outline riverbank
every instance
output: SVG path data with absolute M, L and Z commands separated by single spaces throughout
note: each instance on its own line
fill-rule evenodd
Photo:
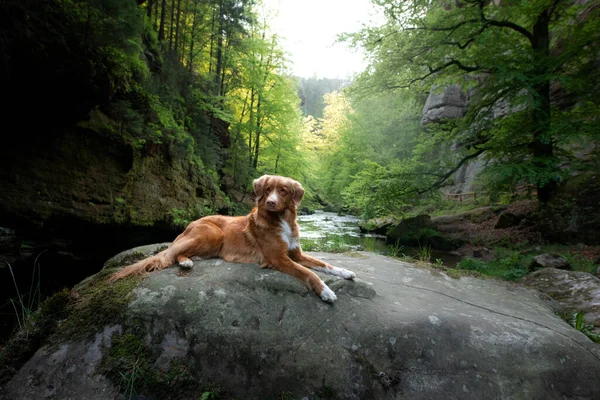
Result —
M 452 214 L 440 215 L 426 219 L 421 218 L 418 225 L 408 225 L 409 232 L 405 237 L 392 239 L 383 234 L 384 230 L 373 227 L 371 232 L 365 232 L 363 220 L 355 216 L 338 214 L 331 212 L 317 211 L 313 214 L 297 217 L 301 228 L 301 243 L 304 250 L 340 253 L 365 250 L 398 258 L 428 263 L 444 269 L 455 269 L 464 273 L 473 273 L 508 280 L 518 280 L 529 272 L 534 256 L 545 253 L 554 254 L 564 258 L 572 270 L 595 274 L 600 265 L 600 245 L 554 243 L 546 241 L 537 229 L 532 216 L 535 209 L 535 201 L 525 200 L 506 205 L 475 207 Z M 436 248 L 435 243 L 446 243 L 451 240 L 458 244 L 454 249 Z

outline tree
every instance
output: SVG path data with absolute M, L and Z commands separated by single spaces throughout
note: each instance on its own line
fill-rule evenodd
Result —
M 466 117 L 462 121 L 438 129 L 430 143 L 458 143 L 461 150 L 449 163 L 447 158 L 421 171 L 430 177 L 414 189 L 420 191 L 439 188 L 458 166 L 481 154 L 496 161 L 487 173 L 498 181 L 513 182 L 524 180 L 536 185 L 539 200 L 543 203 L 550 200 L 556 188 L 557 177 L 565 172 L 558 166 L 565 161 L 560 152 L 572 143 L 576 135 L 571 130 L 559 131 L 569 119 L 585 133 L 593 132 L 598 120 L 598 55 L 600 39 L 599 9 L 591 2 L 576 2 L 564 0 L 536 0 L 524 2 L 478 0 L 442 1 L 415 0 L 411 1 L 375 0 L 385 11 L 387 21 L 382 27 L 366 29 L 350 38 L 362 45 L 372 54 L 372 65 L 362 77 L 362 87 L 391 90 L 409 88 L 428 92 L 445 85 L 458 83 L 471 92 L 472 98 Z M 585 121 L 575 121 L 584 108 L 590 112 Z M 560 97 L 568 101 L 553 101 Z M 509 112 L 499 112 L 502 107 Z
M 344 204 L 368 217 L 398 213 L 405 204 L 398 195 L 402 193 L 401 189 L 388 190 L 393 186 L 406 186 L 402 180 L 391 174 L 411 161 L 417 135 L 419 131 L 420 108 L 415 100 L 407 93 L 384 93 L 363 97 L 358 97 L 349 93 L 334 93 L 325 96 L 326 105 L 323 118 L 314 126 L 307 142 L 313 155 L 313 163 L 317 165 L 321 193 L 327 200 L 337 204 Z M 414 180 L 414 174 L 408 178 Z

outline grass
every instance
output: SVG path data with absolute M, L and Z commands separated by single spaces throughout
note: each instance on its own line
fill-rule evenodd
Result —
M 69 307 L 72 301 L 70 293 L 68 290 L 58 292 L 42 301 L 36 311 L 27 316 L 24 322 L 24 326 L 12 335 L 0 353 L 0 386 L 6 383 L 19 369 L 57 329 L 59 322 L 65 319 L 69 313 Z
M 574 271 L 581 271 L 590 273 L 594 273 L 597 267 L 594 263 L 594 257 L 593 253 L 587 254 L 585 248 L 573 246 L 552 244 L 548 245 L 533 246 L 526 244 L 520 244 L 509 246 L 500 246 L 493 249 L 494 258 L 488 261 L 471 258 L 466 258 L 457 265 L 457 269 L 475 271 L 485 275 L 512 281 L 517 281 L 522 277 L 529 273 L 529 267 L 536 255 L 547 253 L 560 255 L 568 261 Z
M 17 294 L 17 298 L 10 298 L 9 300 L 14 310 L 19 330 L 25 327 L 27 320 L 35 311 L 42 301 L 41 290 L 41 270 L 39 260 L 40 256 L 47 250 L 44 250 L 37 255 L 34 261 L 33 268 L 29 290 L 27 293 L 21 294 L 11 265 L 7 261 L 7 265 L 12 278 L 14 287 Z
M 516 281 L 528 273 L 528 266 L 533 258 L 533 255 L 524 255 L 517 251 L 513 251 L 506 249 L 495 249 L 495 259 L 488 261 L 468 257 L 457 264 L 457 269 L 475 271 L 488 276 L 499 278 L 511 281 Z
M 403 252 L 404 248 L 405 247 L 398 242 L 400 241 L 396 241 L 395 243 L 388 246 L 388 254 L 393 257 L 405 257 L 405 255 Z
M 419 245 L 419 250 L 418 259 L 423 262 L 428 262 L 431 260 L 432 252 L 432 247 L 427 244 L 423 246 Z
M 123 393 L 123 399 L 128 400 L 137 395 L 135 391 L 135 383 L 138 378 L 139 372 L 139 367 L 140 359 L 138 358 L 132 366 L 130 371 L 123 372 L 119 371 L 119 373 L 122 379 L 122 383 L 121 387 L 124 388 Z
M 366 251 L 368 251 L 372 252 L 376 251 L 376 246 L 377 242 L 375 237 L 364 237 L 363 242 Z

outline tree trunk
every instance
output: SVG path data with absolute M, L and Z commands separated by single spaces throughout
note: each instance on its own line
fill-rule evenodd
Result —
M 198 17 L 197 14 L 197 7 L 194 3 L 193 18 L 190 36 L 190 47 L 188 63 L 188 71 L 192 73 L 193 67 L 193 60 L 194 56 L 193 53 L 195 38 L 195 32 L 197 24 Z
M 163 40 L 164 42 L 165 34 L 164 26 L 165 24 L 165 20 L 166 14 L 165 16 L 166 8 L 166 0 L 162 0 L 161 7 L 160 25 L 158 35 L 158 40 L 162 42 Z
M 181 0 L 177 0 L 177 9 L 176 24 L 175 33 L 174 52 L 176 56 L 178 52 L 179 36 L 179 28 L 181 5 Z
M 214 89 L 216 93 L 220 93 L 221 79 L 222 60 L 223 52 L 223 26 L 224 16 L 221 9 L 219 13 L 219 19 L 217 36 L 216 55 L 216 64 L 214 76 Z M 220 8 L 222 5 L 222 0 L 220 3 Z
M 254 154 L 252 167 L 255 169 L 257 168 L 259 153 L 260 144 L 261 126 L 261 114 L 260 116 L 261 101 L 260 92 L 257 100 L 256 123 L 256 134 L 254 148 Z
M 551 134 L 551 115 L 549 71 L 547 61 L 550 51 L 550 39 L 549 28 L 550 14 L 549 10 L 545 10 L 539 15 L 533 28 L 533 47 L 536 65 L 534 70 L 535 76 L 544 78 L 539 84 L 534 87 L 535 96 L 537 97 L 535 106 L 532 111 L 532 120 L 535 125 L 531 147 L 533 155 L 533 164 L 543 170 L 549 167 L 556 171 L 556 163 L 554 159 L 554 146 Z M 546 203 L 552 198 L 557 186 L 556 176 L 552 176 L 548 182 L 544 180 L 536 182 L 538 200 L 542 203 Z
M 254 112 L 254 107 L 255 93 L 254 88 L 251 88 L 251 99 L 249 111 L 250 113 L 249 120 L 249 124 L 250 128 L 253 124 Z M 253 148 L 252 143 L 252 129 L 250 129 L 248 136 L 248 152 L 249 150 L 248 158 L 249 166 L 252 166 L 253 157 L 252 156 L 252 152 Z
M 154 3 L 152 2 L 155 0 L 148 0 L 147 9 L 146 8 L 148 20 L 151 21 L 152 21 L 152 8 Z
M 214 48 L 215 28 L 215 24 L 216 16 L 217 12 L 215 7 L 213 10 L 211 20 L 211 34 L 210 38 L 209 59 L 209 74 L 212 73 L 213 69 L 213 56 Z
M 171 17 L 169 31 L 169 52 L 173 51 L 172 50 L 174 25 L 175 9 L 175 0 L 172 0 L 171 5 Z
M 178 50 L 180 55 L 180 63 L 184 66 L 185 56 L 186 52 L 185 51 L 187 36 L 188 27 L 187 18 L 189 14 L 189 6 L 190 2 L 189 0 L 185 0 L 185 9 L 183 13 L 184 18 L 182 25 L 183 25 L 181 33 L 181 37 L 180 41 L 181 45 L 180 49 Z

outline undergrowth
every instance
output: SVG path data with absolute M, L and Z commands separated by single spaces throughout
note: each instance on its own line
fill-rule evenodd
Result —
M 585 316 L 582 310 L 572 314 L 567 320 L 567 321 L 572 327 L 588 336 L 591 340 L 597 343 L 600 343 L 600 334 L 594 332 L 594 325 L 585 322 Z

